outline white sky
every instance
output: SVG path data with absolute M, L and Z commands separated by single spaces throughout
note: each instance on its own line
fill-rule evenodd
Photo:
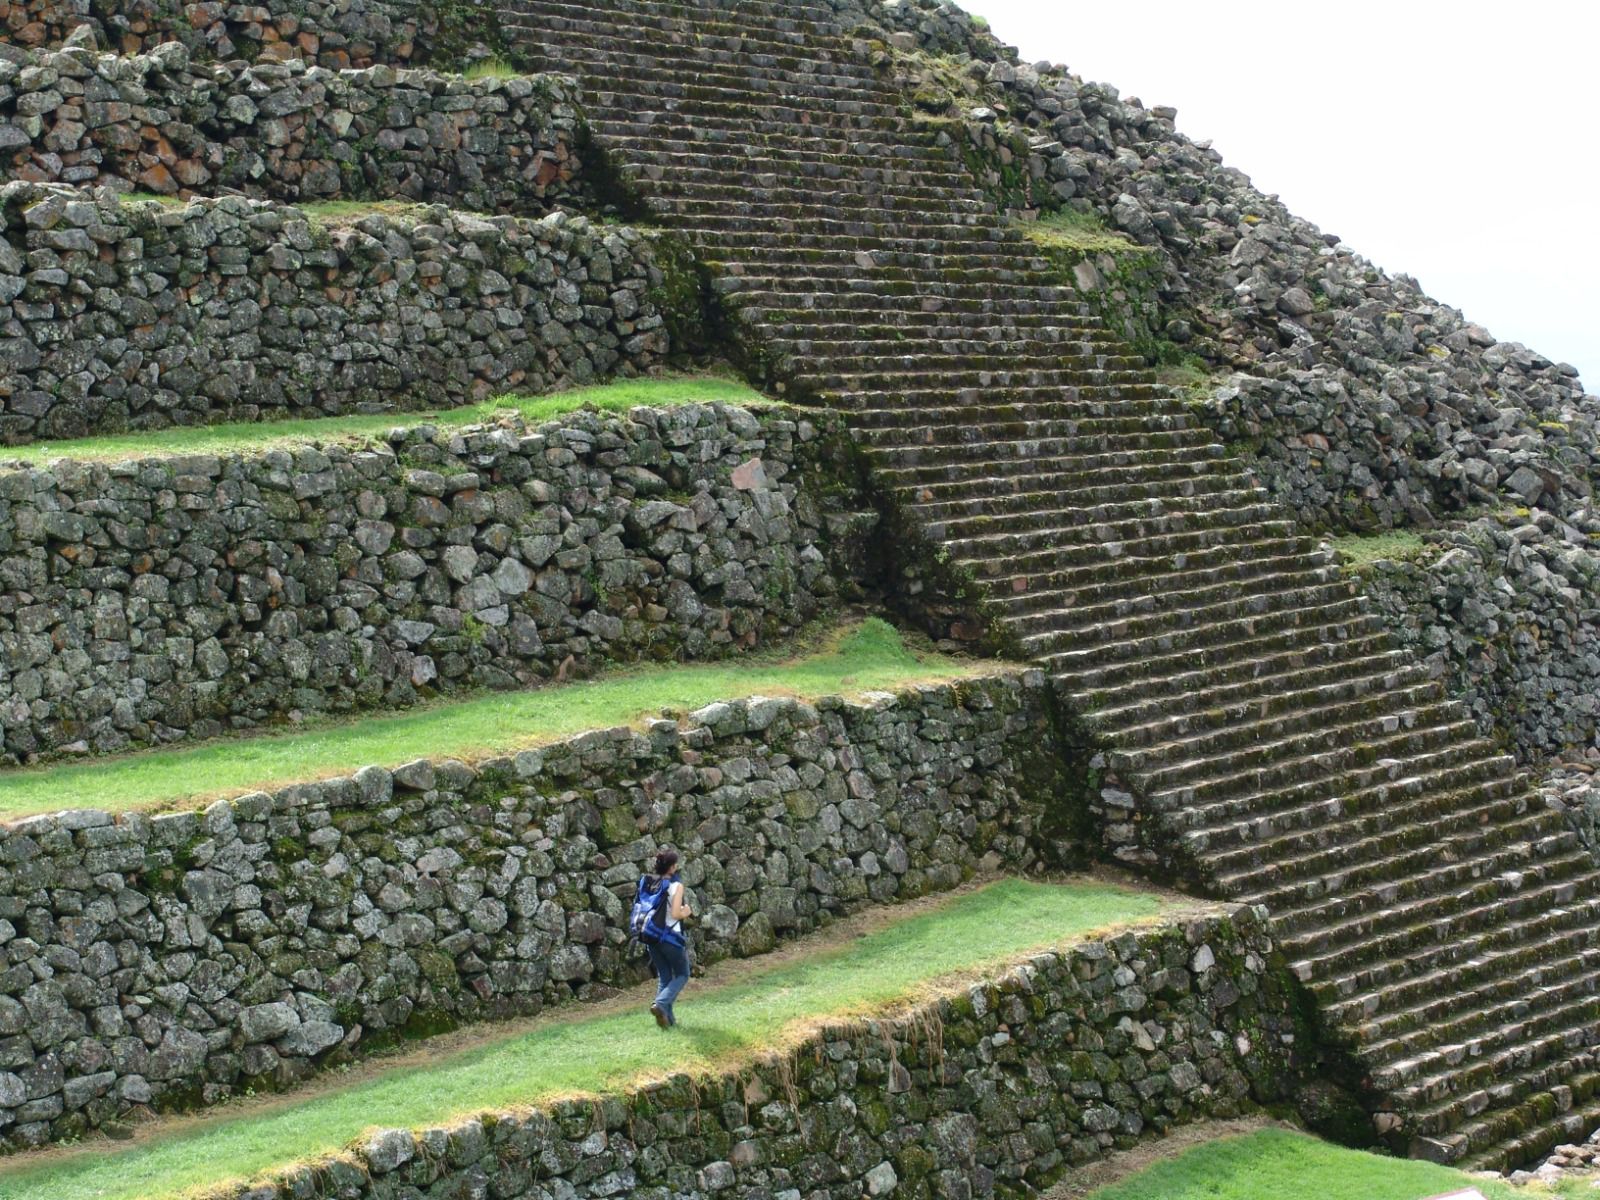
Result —
M 1178 128 L 1193 139 L 1211 139 L 1228 163 L 1384 269 L 1414 275 L 1430 295 L 1459 308 L 1500 337 L 1577 366 L 1589 391 L 1600 392 L 1600 5 L 1593 0 L 1526 0 L 1510 5 L 1472 0 L 1350 0 L 1337 4 L 1277 0 L 1086 2 L 1074 0 L 964 0 L 963 6 L 988 18 L 998 37 L 1020 48 L 1023 60 L 1061 62 L 1086 80 L 1109 82 L 1125 96 L 1178 108 Z

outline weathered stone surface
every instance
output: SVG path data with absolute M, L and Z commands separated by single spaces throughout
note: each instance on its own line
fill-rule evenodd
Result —
M 122 203 L 104 189 L 91 198 L 73 188 L 12 181 L 0 188 L 0 290 L 12 279 L 29 297 L 26 308 L 0 306 L 0 356 L 10 365 L 0 383 L 0 439 L 13 442 L 179 424 L 457 404 L 511 391 L 539 392 L 654 367 L 670 349 L 663 319 L 651 296 L 664 279 L 650 238 L 628 227 L 602 226 L 558 212 L 545 218 L 479 217 L 430 206 L 404 215 L 373 213 L 348 224 L 323 225 L 299 210 L 235 197 L 173 206 Z M 303 498 L 326 486 L 326 474 L 301 469 L 282 490 Z
M 295 1181 L 220 1190 L 216 1200 L 376 1200 L 410 1179 L 418 1196 L 567 1197 L 580 1200 L 626 1195 L 636 1200 L 713 1196 L 744 1200 L 861 1200 L 862 1196 L 979 1197 L 1034 1195 L 1069 1169 L 1195 1118 L 1231 1116 L 1285 1097 L 1292 1024 L 1284 981 L 1267 969 L 1272 947 L 1259 910 L 1242 911 L 1035 956 L 994 979 L 928 1003 L 901 1018 L 839 1022 L 784 1057 L 706 1080 L 676 1079 L 597 1104 L 587 1101 L 433 1130 L 373 1134 L 339 1161 L 344 1171 L 297 1172 Z M 1197 943 L 1212 946 L 1238 987 L 1221 993 L 1184 969 Z M 1124 1012 L 1114 998 L 1128 989 L 1152 998 Z M 529 1161 L 542 1164 L 537 1183 L 530 1178 Z
M 0 1027 L 9 1056 L 0 1071 L 0 1134 L 24 1145 L 98 1126 L 136 1104 L 204 1092 L 215 1100 L 242 1083 L 290 1082 L 336 1047 L 358 1050 L 364 1039 L 429 1024 L 527 1012 L 640 978 L 643 964 L 625 955 L 627 903 L 638 875 L 662 843 L 680 847 L 696 912 L 695 952 L 702 961 L 763 950 L 859 908 L 951 889 L 983 869 L 1029 870 L 1063 849 L 1045 844 L 1044 812 L 1060 803 L 1043 785 L 1054 761 L 1046 680 L 1035 671 L 952 686 L 924 686 L 873 704 L 733 701 L 716 730 L 690 721 L 590 733 L 525 754 L 470 766 L 440 759 L 394 773 L 428 790 L 392 790 L 383 771 L 219 802 L 208 810 L 86 826 L 71 816 L 38 818 L 0 830 L 0 908 L 32 934 L 3 946 L 11 970 L 0 976 Z M 877 780 L 877 815 L 862 827 L 839 819 L 848 773 L 859 768 Z M 33 1121 L 21 1115 L 28 1102 L 70 1096 L 72 1112 Z M 609 812 L 625 814 L 632 840 L 603 846 Z M 787 799 L 815 796 L 815 816 L 793 817 Z M 43 1065 L 54 1071 L 47 1089 L 29 1085 Z
M 579 126 L 571 81 L 556 75 L 466 80 L 427 71 L 333 71 L 301 62 L 215 65 L 190 63 L 181 45 L 169 45 L 159 54 L 131 58 L 76 50 L 39 53 L 0 63 L 0 120 L 28 137 L 1 147 L 9 179 L 97 185 L 176 195 L 228 193 L 299 202 L 341 199 L 409 199 L 486 212 L 540 213 L 582 197 L 575 141 Z
M 423 62 L 431 47 L 461 42 L 470 31 L 463 24 L 468 13 L 480 39 L 495 19 L 493 8 L 455 6 L 427 0 L 402 5 L 383 0 L 274 0 L 274 4 L 168 3 L 158 0 L 0 0 L 0 41 L 27 48 L 59 46 L 70 39 L 75 44 L 100 45 L 126 55 L 145 53 L 175 41 L 196 55 L 220 61 L 238 60 L 282 62 L 306 59 L 334 69 Z
M 688 405 L 619 416 L 580 411 L 534 429 L 514 420 L 492 427 L 399 429 L 375 444 L 275 449 L 235 456 L 80 464 L 0 474 L 0 712 L 5 754 L 19 760 L 69 747 L 103 751 L 313 712 L 400 705 L 466 687 L 523 685 L 588 673 L 605 660 L 716 657 L 793 630 L 836 596 L 840 584 L 825 552 L 821 496 L 801 483 L 802 428 L 791 411 Z M 680 520 L 636 534 L 629 517 L 647 499 L 617 470 L 631 463 L 670 479 L 685 501 Z M 730 472 L 756 452 L 780 478 L 767 493 L 734 489 Z M 400 786 L 430 788 L 401 773 Z
M 1449 680 L 1452 694 L 1468 706 L 1486 734 L 1506 737 L 1527 761 L 1600 748 L 1600 557 L 1590 540 L 1552 514 L 1542 513 L 1482 519 L 1460 529 L 1437 532 L 1421 555 L 1382 560 L 1361 571 L 1366 592 L 1398 638 Z

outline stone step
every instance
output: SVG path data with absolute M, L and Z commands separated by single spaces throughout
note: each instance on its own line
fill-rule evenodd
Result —
M 1578 999 L 1600 1005 L 1592 986 L 1592 974 L 1600 968 L 1600 934 L 1590 930 L 1591 944 L 1567 958 L 1545 956 L 1536 964 L 1518 972 L 1499 959 L 1488 977 L 1453 976 L 1448 987 L 1429 1002 L 1398 1013 L 1384 1012 L 1384 1037 L 1362 1037 L 1358 1043 L 1368 1058 L 1389 1064 L 1395 1079 L 1409 1080 L 1403 1088 L 1388 1080 L 1382 1084 L 1394 1099 L 1412 1107 L 1475 1087 L 1480 1080 L 1454 1073 L 1460 1055 L 1480 1060 L 1505 1046 L 1505 1019 L 1513 1017 L 1519 1022 L 1549 1017 Z
M 1321 994 L 1347 995 L 1403 976 L 1421 962 L 1413 953 L 1426 950 L 1433 962 L 1456 961 L 1492 947 L 1514 917 L 1553 921 L 1557 926 L 1573 919 L 1563 908 L 1573 904 L 1588 867 L 1582 849 L 1573 850 L 1571 838 L 1552 833 L 1543 842 L 1505 849 L 1491 864 L 1453 863 L 1439 865 L 1416 877 L 1394 881 L 1379 894 L 1335 897 L 1279 918 L 1286 925 L 1280 943 L 1293 966 Z M 1555 856 L 1540 855 L 1539 848 L 1549 842 Z M 1495 873 L 1486 877 L 1477 872 L 1490 865 Z M 1513 860 L 1521 864 L 1513 870 L 1504 865 Z
M 1101 526 L 1122 527 L 1125 523 L 1175 521 L 1182 524 L 1213 518 L 1217 512 L 1243 512 L 1265 504 L 1256 489 L 1209 493 L 1191 499 L 1188 504 L 1155 500 L 1114 501 L 1088 504 L 1078 507 L 1055 507 L 1056 497 L 1040 498 L 1041 503 L 1031 508 L 1020 499 L 1008 505 L 995 505 L 992 513 L 928 520 L 921 527 L 928 540 L 939 542 L 976 538 L 1027 527 L 1055 528 Z M 1017 597 L 1018 608 L 1037 609 L 1048 595 L 1036 592 Z M 1128 597 L 1124 603 L 1155 605 L 1160 596 Z M 1060 598 L 1065 606 L 1077 605 L 1079 598 L 1062 594 Z M 1003 610 L 1005 616 L 1014 615 L 1010 610 Z
M 1279 807 L 1282 794 L 1299 784 L 1338 772 L 1348 772 L 1380 763 L 1383 759 L 1404 757 L 1440 748 L 1453 737 L 1464 737 L 1476 730 L 1469 718 L 1452 719 L 1431 709 L 1425 714 L 1388 714 L 1358 727 L 1327 729 L 1315 734 L 1279 739 L 1271 745 L 1272 758 L 1262 746 L 1254 757 L 1241 753 L 1222 765 L 1206 760 L 1153 769 L 1142 778 L 1151 808 L 1164 812 L 1187 806 L 1210 804 L 1231 795 L 1255 798 L 1257 813 Z M 1296 923 L 1285 914 L 1279 915 L 1290 926 Z M 1366 740 L 1344 742 L 1358 734 Z M 1153 754 L 1142 761 L 1159 762 Z
M 1351 790 L 1347 779 L 1334 795 L 1279 806 L 1218 828 L 1186 829 L 1182 835 L 1187 848 L 1203 847 L 1208 868 L 1220 885 L 1238 889 L 1238 894 L 1261 894 L 1274 880 L 1262 878 L 1262 872 L 1272 872 L 1284 879 L 1305 879 L 1308 872 L 1287 865 L 1327 851 L 1344 852 L 1346 842 L 1354 843 L 1384 831 L 1397 831 L 1402 843 L 1419 821 L 1440 821 L 1439 831 L 1465 820 L 1480 821 L 1483 813 L 1472 806 L 1508 803 L 1510 812 L 1520 813 L 1528 808 L 1528 791 L 1521 781 L 1490 767 L 1487 774 L 1482 760 L 1447 761 L 1443 770 L 1425 775 L 1409 773 L 1403 782 L 1388 781 Z M 1339 878 L 1343 863 L 1329 863 L 1317 870 L 1331 882 Z
M 1309 651 L 1321 642 L 1336 646 L 1350 639 L 1371 639 L 1385 631 L 1379 618 L 1360 613 L 1345 603 L 1326 611 L 1304 614 L 1297 620 L 1289 614 L 1269 614 L 1264 617 L 1237 622 L 1228 630 L 1213 630 L 1210 642 L 1200 645 L 1179 637 L 1164 645 L 1117 643 L 1114 655 L 1097 655 L 1088 650 L 1062 651 L 1040 656 L 1042 663 L 1073 693 L 1101 691 L 1109 688 L 1136 689 L 1150 698 L 1169 693 L 1180 671 L 1253 670 L 1261 661 L 1298 650 Z
M 1125 489 L 1104 487 L 1058 491 L 1002 492 L 993 497 L 977 496 L 905 503 L 906 512 L 925 524 L 929 537 L 936 540 L 949 532 L 964 530 L 967 522 L 984 522 L 992 518 L 1016 514 L 1081 511 L 1094 520 L 1116 519 L 1142 512 L 1157 514 L 1212 502 L 1234 507 L 1266 495 L 1246 476 L 1206 476 L 1168 481 L 1157 480 Z
M 1136 771 L 1152 797 L 1160 797 L 1179 790 L 1194 789 L 1196 794 L 1225 780 L 1236 790 L 1268 790 L 1275 782 L 1292 781 L 1315 771 L 1334 770 L 1371 761 L 1369 740 L 1405 732 L 1420 745 L 1437 744 L 1440 739 L 1470 727 L 1470 719 L 1456 706 L 1430 702 L 1409 710 L 1388 708 L 1370 694 L 1324 710 L 1315 708 L 1227 726 L 1217 730 L 1147 746 L 1114 749 L 1109 759 L 1119 770 Z
M 1390 698 L 1408 707 L 1438 699 L 1443 693 L 1443 686 L 1418 665 L 1363 671 L 1346 661 L 1340 674 L 1324 668 L 1311 679 L 1298 681 L 1292 676 L 1276 676 L 1267 687 L 1239 685 L 1229 697 L 1209 693 L 1203 700 L 1209 707 L 1187 710 L 1165 710 L 1142 723 L 1117 723 L 1114 742 L 1119 749 L 1170 744 L 1224 729 L 1246 729 L 1275 715 L 1339 704 L 1357 698 Z M 1217 865 L 1214 847 L 1209 860 Z
M 1561 1084 L 1576 1053 L 1591 1062 L 1600 1033 L 1600 998 L 1591 995 L 1541 1019 L 1514 1025 L 1505 1032 L 1516 1044 L 1500 1053 L 1451 1065 L 1437 1077 L 1446 1092 L 1429 1100 L 1426 1089 L 1399 1089 L 1395 1094 L 1396 1102 L 1408 1111 L 1408 1124 L 1417 1136 L 1433 1136 L 1454 1131 L 1464 1132 L 1470 1145 L 1474 1135 L 1464 1128 L 1467 1121 L 1493 1107 L 1500 1108 Z
M 950 386 L 933 388 L 902 387 L 894 390 L 856 388 L 831 394 L 829 407 L 849 417 L 858 409 L 879 409 L 897 397 L 911 409 L 958 403 L 989 402 L 996 404 L 1029 404 L 1046 395 L 1066 395 L 1087 411 L 1104 406 L 1164 406 L 1171 402 L 1166 390 L 1154 382 L 1119 383 L 1112 385 L 1079 385 L 1042 387 L 1034 383 L 1008 383 L 991 380 L 987 383 L 964 383 L 957 378 Z M 1243 473 L 1245 468 L 1239 459 L 1230 459 L 1222 446 L 1214 446 L 1208 456 L 1222 469 L 1229 462 L 1234 473 Z
M 988 562 L 1043 548 L 1090 544 L 1116 558 L 1121 555 L 1114 547 L 1138 549 L 1183 534 L 1231 535 L 1238 527 L 1270 528 L 1282 510 L 1250 497 L 1237 507 L 1170 509 L 1157 517 L 1135 512 L 1099 519 L 1070 511 L 1002 514 L 968 532 L 938 539 L 959 562 Z
M 993 474 L 1021 469 L 1028 475 L 1046 474 L 1064 478 L 1075 486 L 1087 486 L 1099 481 L 1107 471 L 1123 470 L 1128 477 L 1148 477 L 1212 463 L 1220 457 L 1220 448 L 1210 443 L 1163 450 L 1154 457 L 1144 450 L 1123 448 L 1092 454 L 1084 453 L 1045 458 L 1014 452 L 1007 456 L 964 459 L 958 456 L 906 465 L 885 464 L 883 455 L 875 456 L 874 469 L 880 481 L 892 489 L 914 489 L 919 495 L 932 485 L 950 482 L 956 495 L 971 494 L 978 480 Z
M 1121 664 L 1142 675 L 1142 665 L 1153 653 L 1165 657 L 1178 653 L 1197 654 L 1245 643 L 1251 638 L 1295 628 L 1361 621 L 1366 615 L 1359 600 L 1344 588 L 1331 591 L 1318 603 L 1279 603 L 1257 612 L 1226 615 L 1180 627 L 1174 626 L 1167 614 L 1122 619 L 1113 626 L 1095 631 L 1069 630 L 1023 639 L 1023 649 L 1051 663 L 1055 670 L 1069 674 L 1071 665 L 1095 663 L 1094 669 L 1114 670 Z M 1064 643 L 1074 648 L 1053 648 L 1051 641 Z M 1091 553 L 1103 548 L 1085 547 Z
M 1562 1062 L 1557 1070 L 1544 1073 L 1559 1082 L 1520 1089 L 1521 1102 L 1489 1110 L 1482 1118 L 1464 1123 L 1448 1140 L 1455 1157 L 1437 1158 L 1437 1149 L 1427 1154 L 1439 1161 L 1456 1162 L 1465 1170 L 1506 1171 L 1538 1160 L 1561 1145 L 1582 1143 L 1600 1123 L 1600 1071 L 1596 1071 L 1597 1054 L 1581 1054 Z
M 1493 827 L 1484 828 L 1479 817 L 1497 818 L 1517 807 L 1514 797 L 1500 806 L 1492 805 L 1458 818 L 1469 827 L 1462 829 L 1436 814 L 1430 837 L 1418 830 L 1406 837 L 1404 827 L 1383 828 L 1365 837 L 1352 837 L 1350 844 L 1284 860 L 1276 867 L 1249 871 L 1231 879 L 1218 876 L 1219 886 L 1238 886 L 1238 893 L 1257 897 L 1259 902 L 1283 913 L 1297 912 L 1306 904 L 1323 902 L 1336 895 L 1350 896 L 1374 887 L 1387 889 L 1395 881 L 1439 863 L 1464 864 L 1472 859 L 1479 870 L 1503 854 L 1514 860 L 1522 855 L 1514 840 L 1523 833 L 1536 838 L 1545 827 L 1542 811 L 1526 811 Z
M 1229 672 L 1194 672 L 1187 691 L 1152 697 L 1138 688 L 1115 694 L 1116 704 L 1099 704 L 1097 699 L 1078 698 L 1089 728 L 1117 731 L 1118 737 L 1138 741 L 1135 731 L 1150 724 L 1251 702 L 1284 689 L 1312 688 L 1357 677 L 1398 678 L 1414 668 L 1414 660 L 1405 651 L 1376 642 L 1367 654 L 1342 645 L 1313 647 L 1306 652 L 1291 652 L 1265 659 L 1250 660 Z M 1317 568 L 1313 573 L 1285 576 L 1285 586 L 1296 587 L 1336 577 L 1337 568 Z M 1191 844 L 1192 851 L 1214 852 L 1216 846 Z M 1273 587 L 1275 577 L 1268 576 L 1264 582 Z
M 1127 674 L 1120 665 L 1106 674 L 1082 674 L 1069 692 L 1078 707 L 1097 721 L 1127 720 L 1129 724 L 1166 712 L 1186 711 L 1174 705 L 1205 705 L 1210 687 L 1251 689 L 1306 670 L 1329 668 L 1379 655 L 1404 655 L 1373 623 L 1368 632 L 1348 637 L 1332 635 L 1320 640 L 1269 646 L 1264 642 L 1255 653 L 1247 640 L 1243 653 L 1189 664 L 1178 658 L 1162 664 L 1165 673 L 1155 678 Z M 1268 571 L 1300 560 L 1298 555 L 1256 557 L 1231 565 L 1229 571 L 1196 572 L 1224 577 L 1231 574 L 1248 581 L 1252 569 Z M 1343 623 L 1333 628 L 1343 631 Z
M 1446 791 L 1495 781 L 1513 789 L 1527 791 L 1526 783 L 1508 770 L 1509 760 L 1492 756 L 1460 754 L 1454 746 L 1414 753 L 1403 759 L 1382 760 L 1341 774 L 1316 778 L 1268 793 L 1246 792 L 1183 810 L 1168 823 L 1176 837 L 1198 855 L 1205 855 L 1213 842 L 1221 849 L 1242 844 L 1247 834 L 1267 839 L 1282 831 L 1316 827 L 1338 815 L 1359 813 L 1375 805 L 1415 802 L 1417 797 L 1435 789 Z
M 1379 1040 L 1397 1030 L 1425 1024 L 1430 1013 L 1447 1011 L 1454 1004 L 1457 991 L 1474 989 L 1484 982 L 1509 979 L 1545 964 L 1586 954 L 1600 943 L 1600 930 L 1565 924 L 1539 938 L 1518 941 L 1505 948 L 1412 973 L 1377 990 L 1331 1000 L 1324 1006 L 1324 1014 L 1343 1028 L 1350 1045 Z

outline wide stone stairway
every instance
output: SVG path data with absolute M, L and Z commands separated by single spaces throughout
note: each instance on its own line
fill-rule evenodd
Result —
M 1600 879 L 1575 837 L 1420 666 L 1396 648 L 1325 553 L 1278 509 L 1128 348 L 1118 345 L 985 197 L 937 124 L 919 124 L 830 7 L 807 3 L 563 3 L 510 0 L 500 6 L 507 33 L 534 67 L 579 76 L 594 135 L 662 222 L 685 231 L 716 271 L 718 287 L 794 395 L 845 410 L 882 483 L 950 557 L 987 584 L 993 616 L 1041 663 L 1108 747 L 1107 832 L 1125 858 L 1175 869 L 1207 891 L 1270 905 L 1283 947 L 1315 998 L 1327 1037 L 1349 1048 L 1380 1136 L 1411 1154 L 1491 1166 L 1520 1161 L 1600 1124 Z

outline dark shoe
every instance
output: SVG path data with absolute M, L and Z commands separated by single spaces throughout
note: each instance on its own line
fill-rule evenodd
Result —
M 658 1026 L 663 1029 L 669 1028 L 671 1022 L 670 1018 L 665 1010 L 658 1005 L 653 1004 L 649 1010 L 654 1017 Z

